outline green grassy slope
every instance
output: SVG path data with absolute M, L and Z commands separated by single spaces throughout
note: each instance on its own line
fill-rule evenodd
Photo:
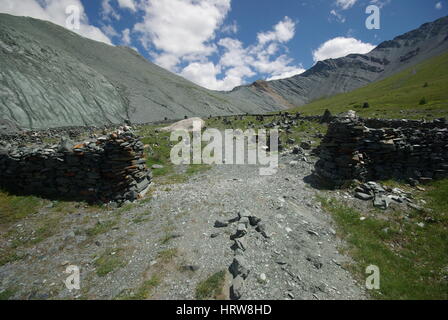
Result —
M 436 118 L 448 116 L 448 53 L 439 56 L 426 61 L 381 81 L 373 83 L 349 93 L 340 94 L 327 98 L 317 100 L 304 106 L 292 109 L 293 112 L 299 112 L 309 115 L 321 114 L 327 109 L 336 114 L 351 109 L 366 117 L 395 118 Z M 370 107 L 364 110 L 363 106 L 367 101 Z M 422 98 L 427 102 L 423 104 Z

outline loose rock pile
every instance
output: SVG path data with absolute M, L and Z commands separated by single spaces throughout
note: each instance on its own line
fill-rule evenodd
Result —
M 355 197 L 361 200 L 366 201 L 372 201 L 374 206 L 374 207 L 385 210 L 389 208 L 392 203 L 402 204 L 406 204 L 412 208 L 416 208 L 416 206 L 413 202 L 412 198 L 412 194 L 408 193 L 401 189 L 397 188 L 391 188 L 385 187 L 373 181 L 362 184 L 355 189 Z
M 238 300 L 242 297 L 244 288 L 244 282 L 250 274 L 250 268 L 244 256 L 244 253 L 247 249 L 247 244 L 245 237 L 248 233 L 251 226 L 265 238 L 270 239 L 266 229 L 266 226 L 261 219 L 253 215 L 247 210 L 242 210 L 238 215 L 238 216 L 233 219 L 226 221 L 217 220 L 215 223 L 215 228 L 224 228 L 236 222 L 237 226 L 235 233 L 230 236 L 230 238 L 233 242 L 231 249 L 234 251 L 235 255 L 232 263 L 229 268 L 229 270 L 233 277 L 232 284 L 230 288 L 230 298 L 233 300 Z
M 315 167 L 315 174 L 322 181 L 333 186 L 339 187 L 355 179 L 362 181 L 383 180 L 392 178 L 417 182 L 424 182 L 448 176 L 448 123 L 443 119 L 430 122 L 399 120 L 386 120 L 376 119 L 364 120 L 359 118 L 351 111 L 335 119 L 329 126 L 328 132 L 321 144 L 319 154 L 320 158 Z M 367 127 L 367 124 L 374 126 L 374 128 Z
M 8 144 L 18 145 L 30 143 L 34 143 L 37 144 L 42 143 L 46 139 L 58 139 L 61 137 L 68 137 L 72 139 L 76 139 L 84 133 L 85 133 L 93 129 L 91 128 L 74 127 L 72 128 L 50 129 L 44 130 L 19 130 L 16 132 L 9 132 L 0 134 L 0 142 L 3 144 L 9 143 Z
M 107 202 L 112 201 L 120 203 L 127 200 L 133 201 L 144 195 L 148 189 L 151 181 L 151 173 L 146 166 L 146 161 L 144 155 L 144 144 L 126 127 L 125 131 L 119 130 L 87 142 L 75 144 L 64 138 L 59 145 L 47 146 L 26 146 L 16 147 L 9 145 L 0 149 L 0 187 L 15 193 L 39 195 L 49 197 L 68 199 Z

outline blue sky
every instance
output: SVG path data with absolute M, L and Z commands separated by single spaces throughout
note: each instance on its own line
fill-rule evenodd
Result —
M 30 16 L 51 21 L 66 27 L 66 8 L 71 5 L 78 6 L 81 14 L 81 27 L 77 32 L 84 36 L 115 45 L 126 45 L 134 48 L 151 61 L 207 88 L 219 90 L 229 90 L 238 85 L 247 84 L 259 79 L 269 80 L 293 76 L 309 68 L 318 60 L 341 57 L 351 53 L 366 53 L 381 42 L 416 28 L 426 22 L 448 15 L 448 0 L 442 0 L 19 0 L 0 0 L 0 12 Z M 373 4 L 380 8 L 380 30 L 369 30 L 365 27 L 366 7 Z

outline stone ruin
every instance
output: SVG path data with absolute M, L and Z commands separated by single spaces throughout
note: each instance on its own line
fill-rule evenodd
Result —
M 334 187 L 341 187 L 356 179 L 363 182 L 392 179 L 405 180 L 413 184 L 422 183 L 436 179 L 448 177 L 448 124 L 445 119 L 440 119 L 429 122 L 425 121 L 409 120 L 360 119 L 353 110 L 347 113 L 341 115 L 329 124 L 328 131 L 322 142 L 318 152 L 320 158 L 315 167 L 315 175 L 321 183 Z
M 133 201 L 144 196 L 148 190 L 151 182 L 151 171 L 147 168 L 144 153 L 144 144 L 130 131 L 124 131 L 118 130 L 107 135 L 99 137 L 89 141 L 75 145 L 67 140 L 62 140 L 59 145 L 47 146 L 40 145 L 20 146 L 8 144 L 0 146 L 0 188 L 16 194 L 27 194 L 59 199 L 82 200 L 93 202 L 113 202 L 122 203 L 128 200 Z

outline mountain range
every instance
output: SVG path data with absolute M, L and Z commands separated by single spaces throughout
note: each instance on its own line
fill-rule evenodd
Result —
M 368 54 L 352 54 L 342 58 L 320 61 L 304 73 L 287 79 L 268 81 L 259 80 L 249 85 L 238 87 L 228 92 L 211 91 L 201 87 L 150 62 L 131 48 L 109 45 L 88 39 L 52 23 L 31 18 L 0 14 L 0 124 L 35 129 L 54 127 L 109 124 L 122 122 L 128 118 L 134 123 L 145 123 L 168 119 L 178 120 L 184 117 L 252 113 L 263 113 L 288 109 L 306 104 L 314 100 L 340 93 L 348 92 L 392 75 L 409 67 L 447 51 L 448 47 L 448 17 L 442 18 L 379 45 Z

